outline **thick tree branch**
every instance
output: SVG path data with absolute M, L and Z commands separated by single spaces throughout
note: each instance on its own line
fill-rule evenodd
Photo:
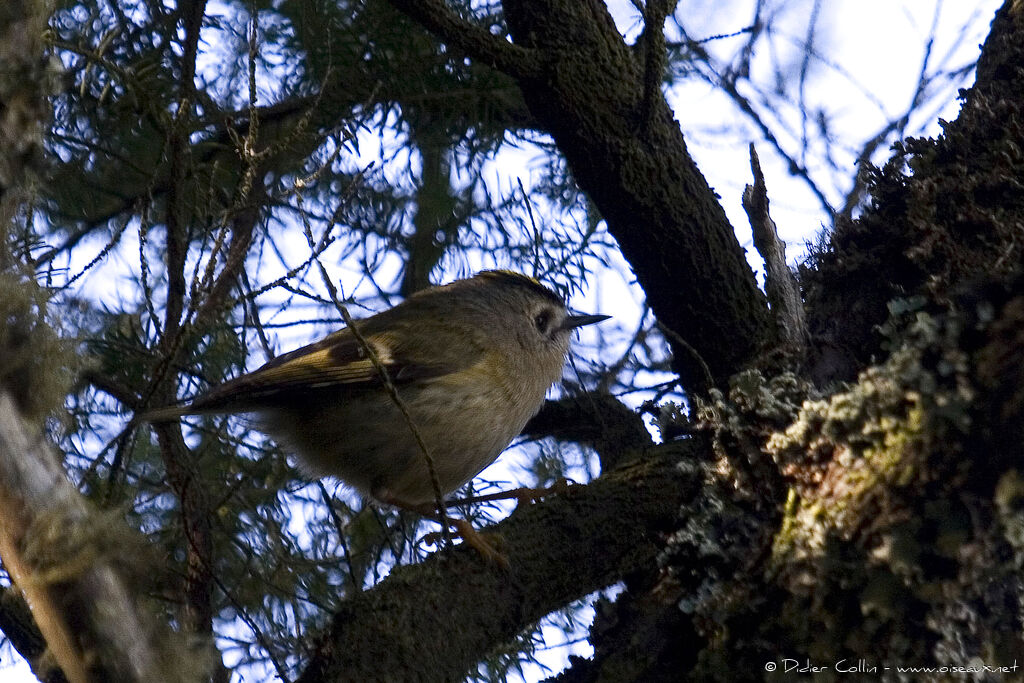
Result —
M 28 604 L 15 586 L 0 588 L 0 629 L 8 639 L 11 646 L 26 660 L 35 676 L 44 683 L 67 683 L 67 679 L 54 658 L 47 656 L 47 642 L 36 624 Z
M 522 435 L 530 439 L 550 437 L 563 441 L 573 442 L 593 448 L 598 454 L 603 472 L 608 472 L 615 468 L 628 453 L 646 448 L 652 445 L 651 437 L 640 416 L 611 395 L 590 393 L 545 402 L 538 414 L 531 419 L 524 429 Z
M 684 504 L 695 496 L 703 479 L 692 442 L 669 444 L 590 483 L 516 512 L 493 530 L 510 565 L 509 570 L 486 564 L 474 550 L 462 547 L 435 555 L 422 564 L 396 568 L 382 584 L 345 602 L 299 681 L 430 680 L 458 680 L 486 653 L 515 636 L 547 613 L 642 568 L 651 568 L 662 542 L 651 531 L 673 528 Z

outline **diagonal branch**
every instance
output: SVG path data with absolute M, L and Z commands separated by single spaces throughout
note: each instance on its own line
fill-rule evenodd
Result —
M 524 428 L 522 435 L 530 439 L 549 437 L 564 441 L 570 441 L 593 448 L 598 454 L 603 472 L 609 472 L 631 453 L 652 446 L 652 440 L 640 415 L 609 394 L 592 392 L 583 395 L 567 396 L 557 400 L 548 400 Z
M 517 79 L 531 113 L 553 138 L 572 169 L 574 178 L 599 210 L 646 293 L 652 310 L 662 324 L 676 331 L 681 343 L 672 338 L 673 366 L 687 390 L 702 391 L 724 381 L 747 363 L 770 336 L 765 302 L 721 204 L 687 150 L 685 140 L 662 93 L 651 81 L 661 59 L 644 64 L 624 41 L 604 3 L 597 0 L 503 0 L 504 13 L 513 39 L 541 53 L 543 70 L 537 77 Z M 658 14 L 650 18 L 653 31 Z M 651 70 L 645 82 L 645 66 Z
M 527 77 L 538 72 L 540 66 L 538 52 L 511 44 L 483 28 L 460 17 L 442 0 L 390 0 L 391 4 L 440 38 L 441 40 L 467 55 L 516 78 Z
M 650 531 L 672 528 L 682 506 L 698 493 L 704 477 L 693 452 L 701 447 L 690 442 L 662 445 L 646 457 L 604 475 L 587 486 L 575 487 L 538 505 L 516 511 L 510 518 L 495 527 L 511 567 L 505 570 L 483 562 L 473 550 L 461 547 L 434 555 L 423 564 L 397 568 L 380 586 L 350 598 L 335 615 L 330 629 L 318 645 L 299 682 L 385 680 L 422 680 L 425 671 L 435 680 L 460 680 L 482 655 L 508 641 L 548 613 L 643 568 L 651 568 L 662 544 Z
M 139 606 L 136 594 L 114 567 L 116 549 L 108 554 L 97 549 L 96 538 L 128 534 L 127 529 L 112 529 L 112 520 L 93 511 L 71 483 L 43 438 L 31 434 L 6 391 L 0 391 L 0 555 L 16 586 L 24 593 L 50 650 L 68 679 L 76 683 L 102 680 L 133 681 L 184 681 L 190 679 L 190 658 L 178 640 Z

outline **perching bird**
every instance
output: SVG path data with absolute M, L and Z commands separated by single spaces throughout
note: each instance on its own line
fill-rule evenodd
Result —
M 260 427 L 297 455 L 312 475 L 331 475 L 380 501 L 420 510 L 436 501 L 426 458 L 407 419 L 385 387 L 380 373 L 363 344 L 369 345 L 394 386 L 433 463 L 442 498 L 458 488 L 495 460 L 539 409 L 550 386 L 560 378 L 573 329 L 609 318 L 601 315 L 570 315 L 562 298 L 530 277 L 509 271 L 484 271 L 473 277 L 418 292 L 395 307 L 355 323 L 364 343 L 348 327 L 270 361 L 260 368 L 216 387 L 184 406 L 159 409 L 143 416 L 147 421 L 171 421 L 190 413 L 256 413 Z

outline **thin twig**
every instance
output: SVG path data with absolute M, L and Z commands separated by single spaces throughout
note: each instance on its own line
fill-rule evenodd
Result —
M 712 387 L 715 385 L 714 379 L 708 365 L 699 352 L 678 333 L 673 330 L 660 321 L 655 322 L 660 331 L 671 338 L 678 345 L 688 351 L 697 362 L 704 376 L 705 386 Z
M 339 543 L 342 548 L 349 577 L 354 591 L 361 592 L 361 586 L 355 574 L 352 564 L 351 553 L 347 542 L 345 533 L 347 525 L 343 523 L 332 503 L 332 498 L 326 488 L 322 481 L 318 479 L 316 483 L 323 498 L 324 503 L 335 526 L 338 535 Z
M 339 311 L 346 325 L 375 368 L 385 390 L 401 413 L 410 429 L 423 457 L 427 467 L 434 495 L 443 537 L 447 545 L 453 545 L 449 527 L 450 523 L 446 510 L 439 480 L 434 462 L 429 450 L 405 403 L 401 398 L 375 348 L 362 334 L 345 305 L 338 296 L 337 289 L 319 258 L 314 258 L 315 262 L 336 309 Z M 312 230 L 304 213 L 300 212 L 303 220 L 304 229 L 309 247 L 314 248 L 316 243 L 313 237 Z M 302 199 L 300 195 L 296 195 L 301 210 Z

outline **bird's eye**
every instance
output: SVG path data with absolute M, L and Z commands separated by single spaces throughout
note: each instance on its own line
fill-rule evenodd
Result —
M 538 331 L 543 334 L 546 334 L 551 321 L 551 311 L 545 310 L 537 314 L 534 319 L 534 323 Z

